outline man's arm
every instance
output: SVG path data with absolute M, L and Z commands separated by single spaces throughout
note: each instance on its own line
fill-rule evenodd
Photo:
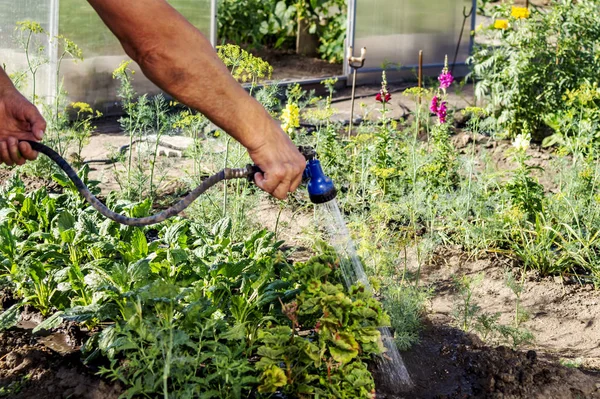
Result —
M 242 87 L 230 76 L 229 72 L 205 37 L 192 25 L 164 0 L 88 0 L 109 28 L 118 38 L 127 54 L 138 63 L 146 76 L 158 86 L 184 104 L 198 110 L 246 147 L 254 162 L 265 172 L 263 176 L 257 176 L 256 180 L 259 187 L 279 198 L 285 198 L 288 192 L 294 191 L 300 183 L 305 164 L 304 159 L 290 140 L 260 104 L 248 95 Z
M 46 123 L 36 107 L 18 92 L 5 72 L 0 66 L 0 163 L 4 163 L 8 165 L 16 164 L 21 165 L 27 160 L 33 160 L 38 156 L 37 152 L 33 151 L 28 143 L 24 142 L 19 142 L 19 140 L 29 140 L 38 141 L 42 139 L 46 127 Z

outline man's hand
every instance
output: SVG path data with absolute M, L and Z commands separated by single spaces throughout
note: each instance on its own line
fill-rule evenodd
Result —
M 286 199 L 288 192 L 294 192 L 300 184 L 302 179 L 302 175 L 306 165 L 306 161 L 297 148 L 285 133 L 273 123 L 273 131 L 264 133 L 265 141 L 254 149 L 248 149 L 250 155 L 255 164 L 263 170 L 265 174 L 257 173 L 255 176 L 255 181 L 258 187 L 279 199 Z
M 37 158 L 38 153 L 32 149 L 29 143 L 23 142 L 19 142 L 19 140 L 29 140 L 38 141 L 42 139 L 46 127 L 46 123 L 36 107 L 32 104 L 13 87 L 5 87 L 0 90 L 0 162 L 10 166 L 15 164 L 20 165 L 24 164 L 26 160 L 33 160 Z

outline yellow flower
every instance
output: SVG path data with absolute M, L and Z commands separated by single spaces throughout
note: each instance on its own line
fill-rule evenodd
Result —
M 524 7 L 516 7 L 512 6 L 511 16 L 517 19 L 522 19 L 527 18 L 530 16 L 530 12 L 528 8 Z
M 299 109 L 298 105 L 292 103 L 288 103 L 282 113 L 281 119 L 282 121 L 282 126 L 281 126 L 284 131 L 290 135 L 293 134 L 295 128 L 298 128 L 300 125 L 300 120 Z
M 84 102 L 75 102 L 71 104 L 71 107 L 77 109 L 78 111 L 76 112 L 81 113 L 93 113 L 93 111 L 90 105 Z
M 509 26 L 508 21 L 503 19 L 499 19 L 501 20 L 495 20 L 494 23 L 494 28 L 497 29 L 501 29 L 503 30 L 508 28 Z
M 126 71 L 129 70 L 128 67 L 130 65 L 132 61 L 130 60 L 128 61 L 122 61 L 120 65 L 113 71 L 113 79 L 114 79 L 120 76 L 126 75 Z

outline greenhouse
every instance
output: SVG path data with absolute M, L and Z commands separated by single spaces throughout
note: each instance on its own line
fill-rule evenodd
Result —
M 443 63 L 445 54 L 453 57 L 457 49 L 460 32 L 464 28 L 457 54 L 456 63 L 463 66 L 471 48 L 470 32 L 474 26 L 475 16 L 464 18 L 464 14 L 473 6 L 475 0 L 442 0 L 426 5 L 414 0 L 355 0 L 349 2 L 343 15 L 346 34 L 344 49 L 351 46 L 359 52 L 362 47 L 368 47 L 368 55 L 363 69 L 359 71 L 359 81 L 372 83 L 377 80 L 383 65 L 387 64 L 408 72 L 391 73 L 391 80 L 411 78 L 414 74 L 412 70 L 417 68 L 419 50 L 424 52 L 424 68 L 433 76 Z M 45 1 L 25 0 L 9 7 L 10 0 L 5 0 L 0 20 L 0 40 L 5 63 L 8 68 L 19 69 L 26 65 L 25 55 L 15 38 L 14 28 L 18 21 L 29 20 L 38 22 L 48 33 L 48 41 L 40 43 L 49 62 L 39 72 L 40 94 L 45 96 L 56 91 L 56 75 L 60 49 L 50 38 L 60 35 L 70 39 L 80 47 L 84 56 L 83 61 L 77 63 L 63 62 L 59 72 L 70 100 L 90 103 L 107 112 L 116 100 L 116 84 L 112 78 L 112 71 L 127 57 L 119 43 L 85 0 L 59 0 Z M 222 14 L 226 14 L 228 3 L 218 5 L 217 1 L 201 0 L 176 0 L 169 2 L 209 38 L 214 46 L 229 40 L 218 36 L 219 6 Z M 347 62 L 348 55 L 346 51 L 341 51 L 341 66 L 334 76 L 349 76 L 352 71 Z M 145 79 L 137 79 L 135 86 L 142 91 L 151 94 L 160 91 Z
M 21 0 L 0 1 L 0 398 L 25 399 L 351 399 L 592 399 L 600 397 L 600 68 L 600 1 L 594 0 Z

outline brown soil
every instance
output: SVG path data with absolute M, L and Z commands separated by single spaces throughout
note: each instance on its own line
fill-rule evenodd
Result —
M 453 278 L 464 275 L 473 276 L 484 272 L 483 280 L 473 288 L 473 300 L 486 314 L 501 313 L 499 324 L 511 325 L 514 316 L 515 296 L 505 283 L 506 270 L 510 270 L 518 276 L 519 271 L 510 259 L 495 256 L 476 260 L 470 259 L 458 248 L 448 248 L 436 254 L 431 262 L 422 268 L 422 282 L 433 289 L 427 324 L 421 342 L 403 356 L 416 388 L 409 393 L 384 396 L 390 398 L 550 398 L 555 399 L 600 398 L 600 350 L 598 343 L 600 328 L 596 321 L 600 318 L 600 293 L 590 285 L 577 284 L 571 279 L 541 278 L 533 273 L 526 274 L 521 304 L 531 317 L 520 326 L 534 334 L 534 343 L 514 350 L 504 346 L 496 346 L 484 343 L 472 333 L 467 334 L 454 327 L 453 310 L 460 300 Z M 415 262 L 410 262 L 412 270 L 416 270 Z M 384 392 L 391 389 L 383 387 Z
M 36 190 L 40 188 L 45 187 L 50 192 L 57 192 L 60 190 L 60 186 L 57 183 L 50 179 L 46 179 L 42 178 L 25 176 L 21 174 L 21 179 L 28 190 Z M 18 171 L 14 168 L 8 168 L 0 165 L 0 186 L 10 178 Z
M 62 398 L 95 399 L 116 399 L 122 391 L 118 385 L 104 381 L 81 363 L 79 353 L 74 351 L 60 353 L 39 342 L 38 338 L 32 336 L 28 329 L 14 329 L 0 333 L 0 390 L 0 396 L 9 397 L 15 399 L 55 399 Z
M 299 55 L 292 51 L 277 50 L 264 48 L 257 50 L 249 50 L 250 52 L 268 62 L 273 68 L 272 80 L 298 80 L 305 79 L 324 78 L 342 75 L 343 71 L 342 64 L 333 64 L 321 59 Z
M 421 342 L 403 356 L 415 387 L 411 392 L 386 394 L 387 387 L 381 387 L 377 398 L 392 399 L 471 399 L 477 398 L 510 399 L 524 398 L 531 399 L 583 399 L 600 397 L 600 375 L 558 365 L 554 359 L 542 359 L 539 353 L 533 350 L 516 351 L 503 346 L 494 348 L 482 344 L 477 339 L 465 334 L 460 330 L 435 322 L 428 325 L 421 338 Z

